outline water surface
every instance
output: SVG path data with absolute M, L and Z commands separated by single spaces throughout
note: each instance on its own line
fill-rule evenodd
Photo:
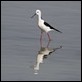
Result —
M 30 81 L 53 81 L 51 80 L 58 81 L 80 81 L 81 79 L 81 2 L 79 1 L 35 1 L 2 1 L 1 4 L 1 80 L 4 81 Z M 62 46 L 62 48 L 52 53 L 47 58 L 43 60 L 43 62 L 40 66 L 40 68 L 38 72 L 39 73 L 35 75 L 34 72 L 33 65 L 35 65 L 38 52 L 41 48 L 40 41 L 40 30 L 37 25 L 37 17 L 36 15 L 33 19 L 29 18 L 34 14 L 36 9 L 40 9 L 42 12 L 42 18 L 49 23 L 54 27 L 62 31 L 63 32 L 62 34 L 55 32 L 54 31 L 49 33 L 52 39 L 52 40 L 49 45 L 50 48 L 56 48 Z M 43 47 L 47 47 L 46 46 L 48 42 L 48 38 L 46 34 L 44 34 L 43 39 Z

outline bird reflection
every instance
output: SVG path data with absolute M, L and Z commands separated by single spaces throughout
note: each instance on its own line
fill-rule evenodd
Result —
M 38 74 L 38 72 L 40 68 L 40 64 L 44 62 L 42 61 L 47 58 L 48 58 L 49 54 L 50 55 L 58 49 L 62 48 L 62 46 L 60 46 L 56 48 L 49 48 L 49 45 L 51 41 L 49 41 L 46 47 L 42 47 L 42 45 L 40 49 L 38 52 L 36 59 L 36 63 L 33 68 L 34 68 L 34 72 L 35 70 L 34 74 Z

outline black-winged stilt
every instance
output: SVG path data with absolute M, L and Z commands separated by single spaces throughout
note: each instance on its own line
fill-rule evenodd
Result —
M 38 15 L 38 25 L 41 30 L 41 34 L 40 41 L 42 40 L 42 36 L 43 32 L 46 32 L 48 36 L 49 40 L 51 40 L 50 36 L 49 36 L 48 32 L 54 30 L 58 32 L 62 33 L 62 32 L 58 30 L 55 28 L 54 28 L 46 22 L 41 18 L 41 11 L 40 10 L 36 10 L 36 13 L 30 18 L 32 18 L 36 15 Z

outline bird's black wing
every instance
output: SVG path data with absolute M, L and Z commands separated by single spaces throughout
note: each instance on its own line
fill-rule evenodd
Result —
M 43 23 L 51 29 L 53 29 L 61 33 L 62 33 L 62 32 L 58 30 L 55 28 L 54 28 L 46 22 Z

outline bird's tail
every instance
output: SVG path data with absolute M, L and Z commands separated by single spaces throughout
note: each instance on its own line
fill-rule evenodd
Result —
M 55 28 L 53 29 L 56 31 L 62 33 L 62 32 Z

